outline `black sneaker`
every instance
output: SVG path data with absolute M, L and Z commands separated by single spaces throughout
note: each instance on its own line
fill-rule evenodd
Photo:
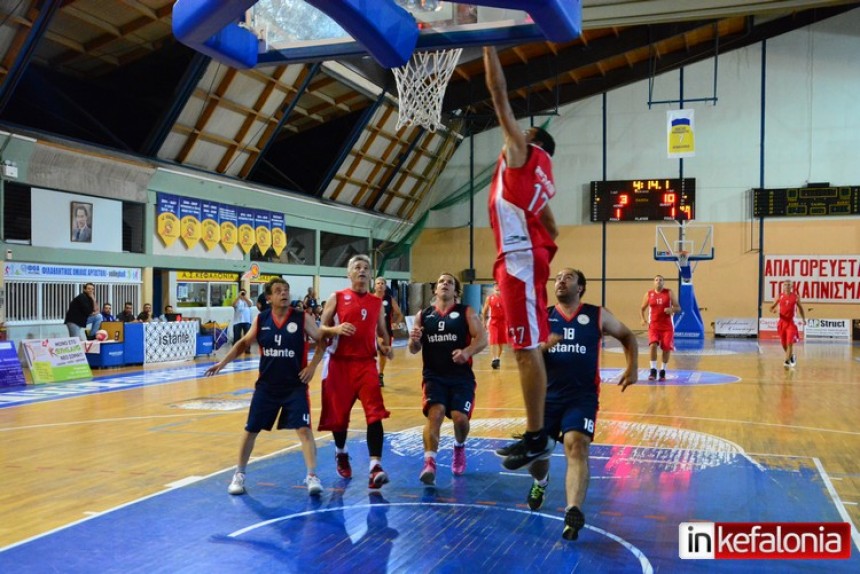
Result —
M 666 371 L 661 369 L 659 372 L 659 375 L 658 380 L 661 381 L 665 381 L 666 379 Z
M 379 373 L 379 385 L 380 387 L 384 387 L 384 375 L 381 373 Z
M 565 514 L 565 525 L 561 536 L 566 540 L 577 540 L 579 531 L 585 526 L 585 518 L 583 513 L 575 506 L 567 510 Z
M 657 376 L 657 370 L 652 368 L 650 371 L 648 378 L 650 381 L 656 380 Z
M 506 457 L 511 453 L 513 449 L 523 438 L 524 434 L 515 434 L 511 436 L 518 442 L 511 443 L 500 448 L 495 450 L 495 455 L 502 457 Z
M 494 370 L 498 370 L 500 367 L 500 359 L 493 359 L 491 363 L 491 368 Z
M 790 368 L 792 366 L 789 360 L 785 360 L 787 361 L 784 361 L 784 367 L 786 368 Z
M 546 445 L 543 449 L 533 451 L 529 449 L 526 440 L 524 439 L 512 445 L 511 451 L 504 459 L 502 465 L 509 470 L 516 470 L 528 465 L 537 460 L 545 460 L 549 459 L 556 443 L 554 439 L 547 437 Z
M 530 489 L 527 499 L 527 504 L 532 511 L 538 511 L 542 506 L 544 501 L 546 490 L 548 485 L 541 486 L 537 481 L 534 481 Z

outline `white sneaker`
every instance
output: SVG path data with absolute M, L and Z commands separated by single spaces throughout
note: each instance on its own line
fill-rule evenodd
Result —
M 307 485 L 308 493 L 311 496 L 318 496 L 324 491 L 321 481 L 317 475 L 307 475 L 303 483 Z
M 228 487 L 228 493 L 232 495 L 240 495 L 246 493 L 245 484 L 245 473 L 237 472 L 234 473 L 231 483 Z

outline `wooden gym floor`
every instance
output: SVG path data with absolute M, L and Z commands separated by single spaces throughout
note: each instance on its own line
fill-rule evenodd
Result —
M 858 523 L 860 495 L 860 347 L 830 342 L 798 344 L 798 367 L 785 370 L 779 344 L 752 340 L 709 340 L 702 349 L 679 350 L 672 356 L 667 383 L 644 381 L 622 393 L 611 382 L 624 357 L 612 340 L 603 355 L 604 381 L 592 460 L 592 482 L 584 510 L 594 533 L 607 531 L 643 550 L 632 571 L 691 569 L 677 558 L 677 525 L 682 521 L 828 520 Z M 0 571 L 42 571 L 50 562 L 43 547 L 58 547 L 61 534 L 84 550 L 93 541 L 75 530 L 96 521 L 116 530 L 126 529 L 122 511 L 147 502 L 157 517 L 170 513 L 163 492 L 182 492 L 198 483 L 210 485 L 203 498 L 222 505 L 255 499 L 253 494 L 279 496 L 279 472 L 295 473 L 285 497 L 302 509 L 308 497 L 298 485 L 303 474 L 293 431 L 260 433 L 249 470 L 249 496 L 231 498 L 226 492 L 256 374 L 256 359 L 234 361 L 235 369 L 209 379 L 200 376 L 208 361 L 96 372 L 95 382 L 10 389 L 0 393 L 0 470 L 5 480 L 0 493 Z M 392 417 L 386 421 L 386 465 L 393 481 L 381 490 L 386 503 L 497 505 L 522 513 L 529 482 L 525 476 L 506 477 L 490 450 L 523 425 L 522 400 L 511 353 L 506 350 L 500 371 L 491 370 L 487 351 L 474 360 L 478 384 L 467 475 L 453 481 L 440 470 L 439 490 L 431 500 L 416 478 L 421 466 L 420 360 L 401 347 L 386 369 L 384 395 Z M 364 422 L 360 407 L 354 410 L 350 449 L 356 476 L 347 486 L 336 481 L 329 434 L 317 433 L 319 472 L 326 487 L 321 503 L 371 508 L 365 528 L 370 529 L 378 499 L 366 504 Z M 429 563 L 405 542 L 425 535 L 415 515 L 405 517 L 385 563 L 373 569 L 383 571 L 435 571 L 456 571 L 469 568 L 455 556 Z M 560 540 L 560 521 L 546 527 L 547 553 L 567 569 L 589 566 L 628 570 L 606 554 L 587 555 L 588 539 L 570 543 Z M 736 485 L 724 474 L 701 481 L 696 472 L 720 467 L 730 460 L 742 460 L 752 472 L 767 471 L 792 483 L 777 488 L 789 503 L 769 498 L 767 482 L 749 476 Z M 199 548 L 181 560 L 182 552 L 165 554 L 155 571 L 212 571 Z M 556 450 L 552 496 L 542 513 L 561 516 L 563 459 Z M 854 525 L 852 561 L 829 563 L 826 571 L 857 571 L 859 538 Z M 638 520 L 659 523 L 660 542 L 642 540 Z M 226 507 L 196 525 L 214 537 Z M 313 414 L 319 413 L 319 372 L 310 385 Z M 243 563 L 274 561 L 271 548 L 259 559 L 259 547 Z M 452 429 L 446 424 L 439 463 L 444 463 Z M 647 376 L 648 360 L 640 338 L 640 378 Z M 126 551 L 114 546 L 102 572 Z M 537 561 L 520 566 L 537 571 L 550 563 Z M 87 571 L 93 564 L 76 567 L 67 562 L 67 571 Z M 702 503 L 702 485 L 715 491 Z M 453 533 L 457 541 L 467 540 L 470 531 Z M 661 512 L 640 510 L 653 501 Z M 294 556 L 291 568 L 301 569 L 302 560 Z M 285 460 L 292 471 L 276 470 Z M 130 556 L 137 542 L 127 541 Z M 206 503 L 192 505 L 205 513 Z

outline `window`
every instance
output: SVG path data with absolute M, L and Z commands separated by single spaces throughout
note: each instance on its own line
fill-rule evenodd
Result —
M 137 253 L 144 253 L 144 221 L 145 205 L 136 203 L 122 202 L 122 248 L 124 252 Z
M 409 272 L 410 268 L 410 252 L 408 251 L 401 255 L 393 257 L 387 260 L 385 266 L 385 271 Z M 391 250 L 397 246 L 397 244 L 375 240 L 374 243 L 374 262 L 377 269 L 382 261 Z
M 4 185 L 4 211 L 3 216 L 5 240 L 9 241 L 29 244 L 31 237 L 31 198 L 30 187 L 7 181 Z
M 295 264 L 312 265 L 316 265 L 316 231 L 311 229 L 307 229 L 295 227 L 287 227 L 286 230 L 288 242 L 286 251 L 289 256 L 289 263 Z
M 16 322 L 31 323 L 63 321 L 71 300 L 83 291 L 84 283 L 16 281 L 6 281 L 7 296 L 7 322 Z M 125 301 L 130 301 L 137 305 L 140 299 L 141 284 L 115 284 L 95 283 L 95 297 L 99 310 L 104 303 L 111 303 L 116 313 L 120 311 Z
M 291 227 L 286 227 L 287 245 L 278 257 L 272 248 L 262 255 L 256 243 L 252 248 L 249 254 L 251 261 L 260 261 L 300 265 L 316 265 L 316 254 L 315 250 L 316 244 L 316 230 Z
M 346 267 L 350 258 L 357 254 L 368 254 L 368 242 L 366 238 L 356 237 L 325 232 L 321 232 L 321 256 L 320 265 L 327 267 Z

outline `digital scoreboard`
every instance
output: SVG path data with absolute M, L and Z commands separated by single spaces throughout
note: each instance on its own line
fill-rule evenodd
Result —
M 805 216 L 815 217 L 830 216 L 844 216 L 860 214 L 860 187 L 843 186 L 839 187 L 829 187 L 820 187 L 761 189 L 753 189 L 753 213 L 754 217 L 782 216 L 786 217 Z
M 591 182 L 591 222 L 628 221 L 640 221 L 693 220 L 695 213 L 695 178 L 685 178 L 683 179 L 640 179 Z

